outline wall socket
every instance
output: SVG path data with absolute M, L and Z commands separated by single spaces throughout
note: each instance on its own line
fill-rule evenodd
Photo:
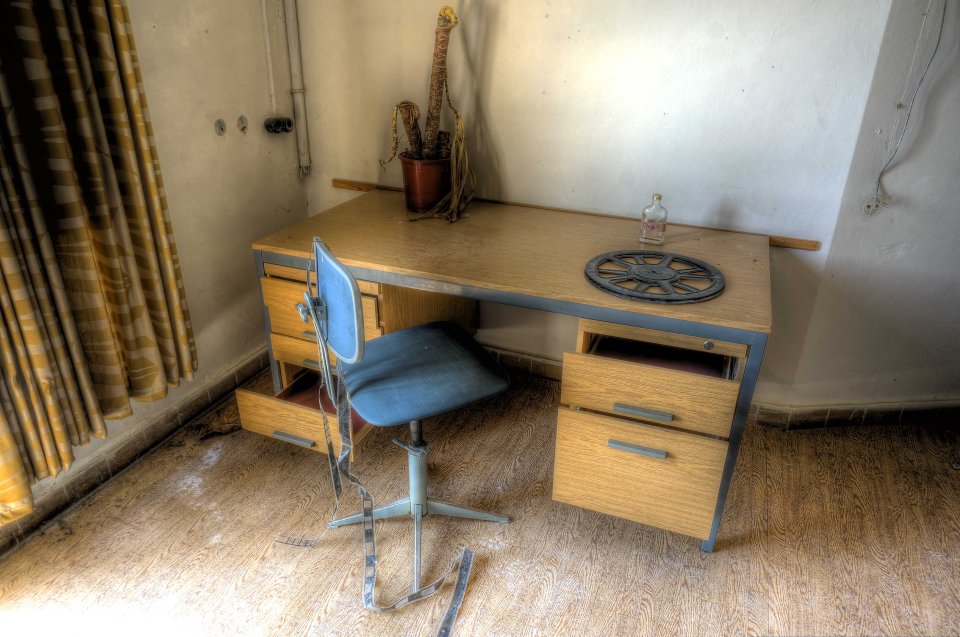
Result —
M 868 216 L 873 216 L 879 213 L 881 209 L 888 205 L 888 201 L 884 198 L 880 196 L 875 195 L 866 199 L 863 206 L 863 212 Z

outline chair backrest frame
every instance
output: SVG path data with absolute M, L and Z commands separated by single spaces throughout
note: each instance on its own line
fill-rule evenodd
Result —
M 361 297 L 359 287 L 352 274 L 332 253 L 319 237 L 313 237 L 314 268 L 317 278 L 317 294 L 325 310 L 325 318 L 321 318 L 320 325 L 316 326 L 318 335 L 344 363 L 352 364 L 361 361 L 364 353 L 364 330 Z
M 306 280 L 307 288 L 304 292 L 305 303 L 296 305 L 303 321 L 312 320 L 316 336 L 323 384 L 332 403 L 338 405 L 328 351 L 329 346 L 339 359 L 347 363 L 355 363 L 362 359 L 364 351 L 364 339 L 362 309 L 359 288 L 354 277 L 332 254 L 329 249 L 318 237 L 314 237 L 313 244 L 314 259 L 308 268 Z M 317 273 L 317 296 L 313 292 L 311 273 Z

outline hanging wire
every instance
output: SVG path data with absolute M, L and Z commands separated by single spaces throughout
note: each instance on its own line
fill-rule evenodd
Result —
M 938 35 L 934 49 L 916 87 L 909 105 L 902 130 L 893 152 L 883 166 L 877 178 L 876 185 L 875 196 L 878 200 L 880 205 L 886 205 L 881 195 L 881 181 L 886 171 L 896 156 L 900 148 L 909 124 L 910 118 L 920 89 L 938 51 L 941 42 L 944 27 L 947 4 L 947 0 L 944 0 Z M 921 32 L 920 37 L 922 37 L 923 26 Z

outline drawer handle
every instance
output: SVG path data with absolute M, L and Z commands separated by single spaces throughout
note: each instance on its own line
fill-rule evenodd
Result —
M 620 403 L 614 403 L 613 408 L 614 412 L 622 413 L 628 415 L 657 420 L 663 422 L 672 422 L 674 417 L 672 413 L 663 412 L 627 405 Z
M 316 445 L 314 441 L 291 434 L 280 431 L 275 431 L 271 434 L 273 438 L 307 448 L 312 448 Z
M 302 336 L 306 338 L 316 340 L 316 335 L 315 331 L 311 330 L 307 331 L 302 331 Z
M 615 449 L 646 456 L 657 459 L 666 459 L 668 454 L 666 450 L 660 450 L 633 444 L 612 439 L 608 439 L 608 446 Z
M 304 359 L 302 362 L 302 366 L 310 368 L 317 370 L 322 370 L 319 362 L 315 360 L 309 359 Z

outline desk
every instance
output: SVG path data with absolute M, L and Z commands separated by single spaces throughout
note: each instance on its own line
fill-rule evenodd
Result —
M 278 301 L 271 277 L 287 278 L 293 287 L 311 260 L 311 237 L 319 236 L 362 283 L 361 290 L 372 301 L 364 307 L 368 336 L 385 331 L 384 306 L 374 302 L 386 290 L 406 290 L 448 301 L 432 303 L 428 296 L 415 297 L 429 307 L 416 318 L 468 316 L 470 309 L 463 299 L 489 301 L 581 317 L 580 335 L 570 357 L 584 355 L 602 339 L 650 341 L 686 350 L 715 348 L 736 363 L 719 390 L 730 395 L 731 423 L 720 431 L 684 426 L 677 420 L 660 426 L 655 435 L 674 435 L 675 428 L 691 430 L 699 442 L 715 440 L 722 443 L 721 469 L 706 491 L 712 503 L 708 524 L 695 533 L 683 525 L 653 524 L 699 536 L 704 550 L 712 550 L 735 465 L 771 321 L 769 248 L 767 237 L 671 225 L 664 250 L 699 259 L 717 267 L 727 278 L 722 295 L 701 303 L 670 305 L 633 301 L 610 295 L 592 286 L 583 275 L 584 265 L 596 255 L 620 249 L 639 248 L 637 220 L 478 202 L 471 205 L 468 217 L 453 225 L 440 220 L 407 221 L 402 193 L 375 190 L 253 243 L 263 289 L 267 332 L 276 332 Z M 642 416 L 612 422 L 608 409 L 590 405 L 589 390 L 583 399 L 570 398 L 558 411 L 560 426 L 573 431 L 594 427 L 592 418 L 607 418 L 595 426 L 637 425 L 632 432 L 650 425 Z M 559 436 L 554 498 L 650 523 L 646 515 L 621 514 L 609 501 L 620 496 L 591 488 L 589 494 L 559 495 L 560 463 L 565 461 Z M 269 338 L 275 387 L 280 392 L 290 379 L 282 363 L 301 359 L 298 351 L 288 358 L 278 357 L 275 337 Z M 685 372 L 666 372 L 636 378 L 646 384 L 665 377 L 697 382 Z M 574 377 L 568 390 L 565 358 L 563 396 L 577 396 Z M 629 362 L 615 369 L 646 369 Z M 629 385 L 631 378 L 610 380 Z M 290 330 L 304 328 L 291 323 Z M 610 465 L 600 458 L 601 468 Z

